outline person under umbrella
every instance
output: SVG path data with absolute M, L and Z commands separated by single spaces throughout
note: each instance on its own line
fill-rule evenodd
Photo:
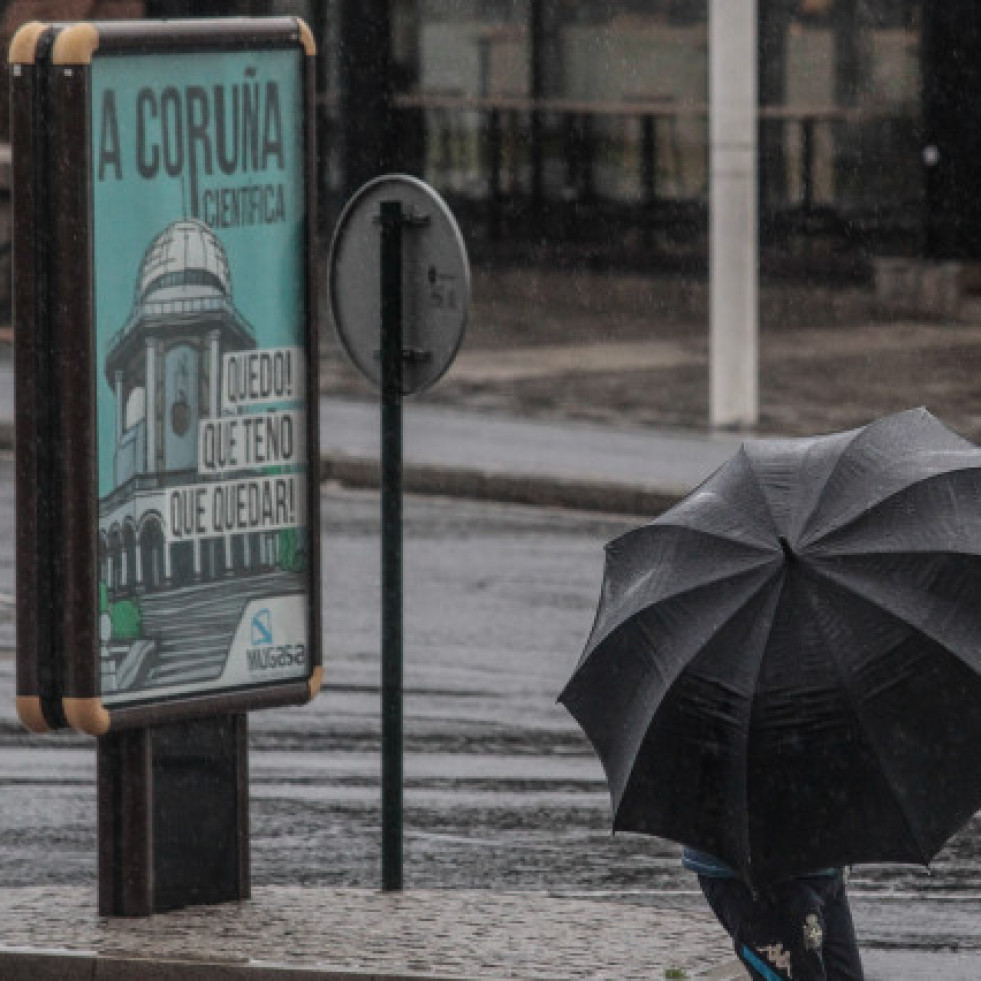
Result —
M 685 867 L 697 874 L 701 890 L 714 914 L 732 939 L 736 954 L 754 979 L 800 981 L 862 981 L 864 975 L 842 868 L 830 868 L 790 879 L 758 891 L 751 890 L 726 863 L 702 851 L 686 846 L 682 860 Z
M 614 829 L 664 836 L 714 857 L 731 871 L 730 886 L 709 886 L 709 892 L 733 892 L 740 882 L 754 902 L 776 895 L 785 909 L 796 908 L 787 883 L 815 881 L 814 872 L 868 862 L 928 862 L 981 805 L 981 606 L 981 451 L 920 408 L 886 417 L 860 429 L 815 438 L 750 441 L 699 488 L 656 520 L 609 543 L 597 617 L 582 656 L 560 699 L 584 729 L 604 766 L 611 793 Z M 817 919 L 825 955 L 831 930 L 827 903 Z M 758 922 L 759 909 L 750 904 L 741 920 Z M 787 933 L 784 952 L 797 941 Z

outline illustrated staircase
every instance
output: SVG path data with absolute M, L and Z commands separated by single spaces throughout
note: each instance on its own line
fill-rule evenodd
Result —
M 145 594 L 140 601 L 144 636 L 156 641 L 156 652 L 142 667 L 132 687 L 151 687 L 207 681 L 221 676 L 236 628 L 247 605 L 251 600 L 301 591 L 305 581 L 292 572 L 274 572 L 251 577 L 239 577 L 185 587 L 178 590 Z

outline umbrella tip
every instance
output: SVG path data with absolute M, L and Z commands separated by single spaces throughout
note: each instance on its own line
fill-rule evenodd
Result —
M 781 535 L 778 540 L 785 557 L 788 562 L 796 560 L 796 556 L 786 537 Z

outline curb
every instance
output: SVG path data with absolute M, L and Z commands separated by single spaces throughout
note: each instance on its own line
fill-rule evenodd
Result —
M 403 465 L 403 488 L 406 493 L 439 496 L 476 501 L 652 517 L 671 507 L 687 493 L 685 489 L 648 487 L 582 478 L 566 478 L 547 475 L 522 475 L 430 464 L 417 464 L 406 461 Z M 322 483 L 332 481 L 350 489 L 378 489 L 381 481 L 381 465 L 378 459 L 337 454 L 323 454 L 320 463 Z M 0 451 L 14 450 L 14 424 L 8 421 L 0 421 Z
M 156 960 L 108 956 L 95 953 L 60 950 L 0 949 L 0 976 L 6 981 L 467 981 L 456 975 L 409 973 L 362 972 L 289 966 L 252 960 L 240 964 L 217 961 Z M 694 981 L 745 981 L 748 976 L 737 959 L 692 977 Z M 488 976 L 483 976 L 482 981 L 495 981 Z
M 467 981 L 457 976 L 445 975 L 365 972 L 297 967 L 254 961 L 240 963 L 146 959 L 107 956 L 96 953 L 56 950 L 0 949 L 0 977 L 7 981 Z
M 403 463 L 403 488 L 405 492 L 489 502 L 644 516 L 653 516 L 673 506 L 687 491 L 636 486 L 579 478 L 563 478 L 545 475 L 522 475 L 434 465 Z M 321 481 L 334 481 L 351 489 L 374 489 L 380 486 L 380 463 L 377 459 L 339 455 L 326 455 L 321 458 Z
M 119 957 L 65 950 L 0 949 L 0 976 L 6 981 L 467 981 L 462 977 L 448 975 L 365 972 L 298 967 L 255 961 L 238 964 L 216 961 L 155 960 Z M 693 981 L 740 981 L 748 978 L 740 963 L 735 959 L 705 973 L 693 976 Z M 495 981 L 485 975 L 482 981 Z

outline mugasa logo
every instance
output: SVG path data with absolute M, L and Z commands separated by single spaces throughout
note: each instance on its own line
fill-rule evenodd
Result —
M 271 611 L 267 608 L 262 608 L 253 615 L 251 622 L 251 646 L 246 652 L 250 671 L 254 673 L 268 672 L 275 669 L 292 668 L 302 666 L 306 663 L 305 645 L 301 643 L 293 644 L 289 643 L 276 645 L 274 641 L 274 631 Z
M 256 612 L 252 619 L 251 633 L 253 646 L 273 645 L 273 633 L 271 612 L 267 607 Z

